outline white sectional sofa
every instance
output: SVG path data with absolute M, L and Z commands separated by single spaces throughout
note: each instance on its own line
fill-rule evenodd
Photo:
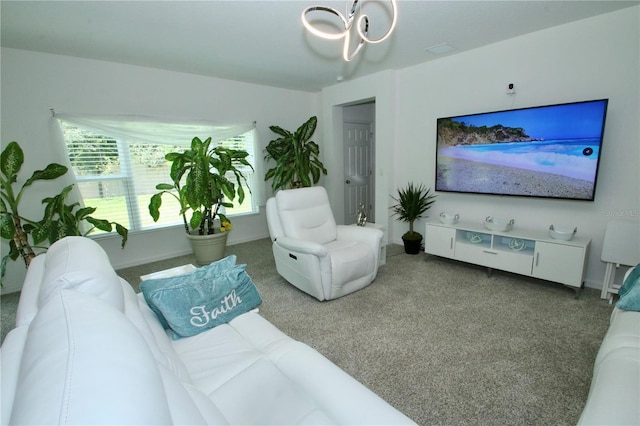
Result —
M 640 425 L 640 312 L 634 311 L 627 311 L 614 307 L 610 321 L 610 325 L 598 352 L 594 365 L 594 370 L 589 395 L 584 409 L 579 420 L 578 425 Z M 632 272 L 628 271 L 627 276 Z
M 191 337 L 171 340 L 142 296 L 135 293 L 129 284 L 117 276 L 100 246 L 91 240 L 80 237 L 69 237 L 54 243 L 45 255 L 37 256 L 29 268 L 19 303 L 15 329 L 8 334 L 1 348 L 1 424 L 141 424 L 240 424 L 244 425 L 339 424 L 414 424 L 413 422 L 313 349 L 288 337 L 254 311 L 246 313 L 225 324 Z

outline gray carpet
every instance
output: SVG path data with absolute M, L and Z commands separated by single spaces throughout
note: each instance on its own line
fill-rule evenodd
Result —
M 488 277 L 484 268 L 424 255 L 406 255 L 398 245 L 389 246 L 387 265 L 381 268 L 376 281 L 363 290 L 333 301 L 319 302 L 288 284 L 276 274 L 268 239 L 227 247 L 227 254 L 236 253 L 239 262 L 248 264 L 247 270 L 256 284 L 263 299 L 261 314 L 288 335 L 313 347 L 419 424 L 468 425 L 553 425 L 576 424 L 588 393 L 595 356 L 608 326 L 611 305 L 599 299 L 599 291 L 586 289 L 577 301 L 573 291 L 559 285 L 497 271 Z M 194 261 L 191 255 L 117 271 L 137 288 L 140 275 Z M 11 304 L 10 295 L 2 297 L 3 339 Z

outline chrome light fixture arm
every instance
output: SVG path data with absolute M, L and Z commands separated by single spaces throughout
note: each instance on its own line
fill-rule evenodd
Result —
M 354 0 L 347 18 L 335 9 L 330 7 L 322 6 L 312 6 L 305 9 L 302 13 L 301 19 L 304 26 L 311 33 L 319 37 L 330 40 L 337 40 L 344 38 L 343 55 L 344 61 L 351 61 L 359 52 L 365 43 L 376 44 L 386 40 L 391 34 L 395 28 L 397 21 L 397 0 L 390 0 L 392 11 L 392 21 L 390 26 L 386 33 L 381 37 L 377 39 L 371 39 L 368 37 L 369 25 L 369 16 L 363 13 L 357 17 L 356 30 L 360 38 L 359 42 L 351 54 L 349 51 L 351 38 L 351 31 L 355 18 L 359 13 L 360 5 L 358 0 Z M 344 28 L 343 32 L 330 33 L 319 29 L 313 26 L 309 21 L 307 15 L 316 11 L 327 12 L 336 16 L 340 19 Z

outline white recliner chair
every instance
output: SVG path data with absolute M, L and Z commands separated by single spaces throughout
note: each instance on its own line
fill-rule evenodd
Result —
M 356 226 L 336 225 L 326 191 L 323 187 L 310 187 L 278 191 L 275 196 L 267 201 L 266 210 L 267 219 L 277 271 L 284 278 L 296 287 L 321 301 L 338 298 L 366 287 L 375 279 L 378 270 L 381 242 L 384 233 L 378 229 Z

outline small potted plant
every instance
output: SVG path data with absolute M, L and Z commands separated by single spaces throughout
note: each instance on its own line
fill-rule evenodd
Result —
M 278 126 L 270 126 L 270 130 L 281 136 L 269 142 L 266 148 L 267 154 L 263 159 L 268 160 L 273 159 L 277 165 L 266 172 L 264 180 L 272 179 L 272 188 L 274 192 L 279 189 L 286 189 L 312 186 L 319 181 L 321 173 L 327 175 L 327 170 L 319 159 L 319 147 L 315 142 L 310 140 L 317 126 L 317 117 L 313 116 L 303 124 L 293 133 Z
M 409 223 L 409 231 L 403 234 L 402 238 L 405 248 L 406 254 L 418 254 L 420 249 L 423 236 L 414 230 L 414 222 L 425 214 L 434 202 L 436 195 L 431 193 L 431 188 L 426 188 L 423 184 L 415 185 L 411 182 L 404 188 L 398 188 L 398 197 L 392 197 L 396 203 L 391 207 L 394 216 L 397 216 L 400 221 Z
M 246 166 L 254 170 L 246 158 L 250 155 L 245 151 L 218 146 L 211 148 L 211 136 L 204 141 L 195 136 L 192 141 L 190 148 L 180 152 L 170 152 L 164 158 L 172 163 L 170 173 L 171 183 L 162 183 L 155 186 L 160 191 L 152 196 L 148 208 L 154 222 L 159 219 L 163 194 L 169 194 L 178 200 L 186 234 L 190 241 L 198 263 L 204 265 L 220 259 L 224 256 L 228 232 L 232 227 L 230 220 L 219 211 L 221 207 L 233 208 L 233 200 L 237 197 L 240 205 L 246 199 L 243 184 L 248 188 L 245 176 L 238 167 Z M 186 215 L 189 210 L 193 213 L 188 221 Z M 228 176 L 233 176 L 231 181 Z

